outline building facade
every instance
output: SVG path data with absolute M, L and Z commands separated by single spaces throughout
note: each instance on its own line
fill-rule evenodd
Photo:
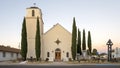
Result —
M 72 36 L 70 32 L 68 31 L 62 26 L 58 23 L 55 25 L 50 29 L 46 32 L 44 34 L 44 24 L 43 22 L 41 9 L 37 7 L 31 7 L 26 9 L 27 11 L 27 13 L 25 17 L 26 21 L 27 35 L 28 49 L 27 58 L 34 57 L 32 58 L 36 58 L 35 51 L 35 43 L 36 27 L 37 29 L 36 24 L 37 26 L 36 22 L 37 24 L 37 18 L 39 18 L 40 28 L 41 44 L 41 59 L 44 60 L 47 58 L 49 58 L 49 61 L 60 60 L 67 61 L 69 57 L 70 59 L 71 57 L 71 38 Z
M 112 58 L 120 58 L 120 48 L 116 47 L 113 51 L 112 54 Z
M 0 61 L 5 61 L 12 60 L 16 60 L 20 58 L 21 58 L 20 51 L 20 49 L 12 48 L 8 46 L 6 46 L 0 45 Z

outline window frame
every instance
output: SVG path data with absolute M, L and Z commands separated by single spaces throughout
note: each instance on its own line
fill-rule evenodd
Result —
M 14 54 L 12 53 L 14 52 L 11 52 L 11 56 L 12 58 Z
M 47 57 L 50 57 L 50 52 L 47 52 Z
M 6 52 L 4 51 L 2 53 L 4 58 L 5 56 L 6 58 Z
M 66 57 L 69 57 L 69 52 L 67 52 L 66 55 Z

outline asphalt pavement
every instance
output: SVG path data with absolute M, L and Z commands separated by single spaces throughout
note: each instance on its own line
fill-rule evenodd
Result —
M 18 64 L 20 65 L 0 65 L 0 68 L 120 68 L 120 65 L 104 65 L 100 64 L 99 66 L 99 64 L 89 65 L 22 65 Z

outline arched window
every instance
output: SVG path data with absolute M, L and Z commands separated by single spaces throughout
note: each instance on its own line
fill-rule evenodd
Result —
M 50 53 L 48 51 L 47 53 L 47 57 L 50 57 Z
M 67 57 L 69 57 L 69 53 L 67 51 L 66 56 Z
M 35 12 L 36 11 L 32 10 L 32 16 L 35 16 Z

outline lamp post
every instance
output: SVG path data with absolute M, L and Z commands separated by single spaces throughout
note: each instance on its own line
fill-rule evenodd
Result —
M 108 44 L 108 61 L 111 61 L 112 59 L 112 46 L 113 44 L 110 38 L 106 44 L 107 46 Z

